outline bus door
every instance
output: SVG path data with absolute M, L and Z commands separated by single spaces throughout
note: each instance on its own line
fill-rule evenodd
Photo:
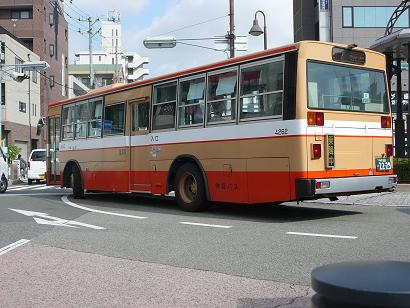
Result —
M 149 142 L 149 117 L 150 103 L 148 99 L 145 97 L 139 100 L 130 101 L 131 120 L 130 139 L 130 191 L 139 192 L 151 192 L 150 158 L 150 149 L 147 145 Z
M 48 184 L 53 185 L 57 185 L 61 184 L 61 176 L 59 151 L 60 135 L 60 117 L 53 117 L 49 118 L 48 125 L 48 134 L 49 140 L 47 157 L 48 161 L 47 178 Z

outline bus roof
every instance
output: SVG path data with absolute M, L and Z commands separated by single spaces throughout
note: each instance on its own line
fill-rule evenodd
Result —
M 211 69 L 225 66 L 257 58 L 281 53 L 296 50 L 298 45 L 299 44 L 290 44 L 284 46 L 259 52 L 254 53 L 217 62 L 197 67 L 179 71 L 178 72 L 162 75 L 156 77 L 119 86 L 115 85 L 102 88 L 91 91 L 88 93 L 77 97 L 56 102 L 49 105 L 51 107 L 63 104 L 79 101 L 86 99 L 94 98 L 103 95 L 113 93 L 127 89 L 134 88 L 144 85 L 165 80 L 199 72 Z
M 145 85 L 166 80 L 200 72 L 241 62 L 261 58 L 267 56 L 293 51 L 298 49 L 300 44 L 324 44 L 334 46 L 346 47 L 346 45 L 327 42 L 311 41 L 302 41 L 297 43 L 287 45 L 246 55 L 225 60 L 193 68 L 183 70 L 173 73 L 162 75 L 144 80 L 134 82 L 127 84 L 115 84 L 105 87 L 93 90 L 86 94 L 77 97 L 56 102 L 49 105 L 51 107 L 97 97 L 108 94 L 119 92 L 128 89 L 136 88 Z M 371 50 L 366 50 L 359 48 L 357 49 L 368 52 L 379 53 Z

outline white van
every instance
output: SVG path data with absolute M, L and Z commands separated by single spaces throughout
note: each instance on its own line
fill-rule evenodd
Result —
M 0 193 L 2 193 L 6 192 L 8 185 L 8 170 L 7 157 L 4 153 L 1 147 L 0 148 Z
M 27 165 L 27 174 L 28 184 L 31 185 L 35 180 L 38 184 L 41 181 L 46 179 L 46 149 L 34 149 L 30 154 L 29 159 Z

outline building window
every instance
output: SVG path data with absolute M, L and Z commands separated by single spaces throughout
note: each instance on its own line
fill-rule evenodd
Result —
M 343 7 L 342 11 L 343 13 L 343 27 L 350 28 L 348 27 L 361 28 L 385 28 L 396 7 L 378 6 L 379 7 L 365 6 L 356 6 L 354 7 Z M 409 27 L 409 15 L 408 11 L 405 11 L 396 22 L 395 27 L 400 28 L 405 28 Z
M 0 64 L 5 64 L 5 42 L 0 42 Z
M 49 25 L 52 26 L 54 25 L 54 15 L 55 14 L 51 13 L 49 15 Z
M 31 19 L 33 18 L 33 14 L 32 10 L 12 10 L 11 9 L 10 14 L 11 19 Z
M 343 27 L 353 27 L 353 8 L 351 7 L 343 7 Z
M 54 44 L 50 44 L 49 47 L 49 53 L 51 57 L 55 55 L 55 48 Z
M 5 105 L 5 83 L 1 83 L 1 105 Z
M 21 64 L 23 64 L 23 60 L 19 58 L 15 57 L 15 62 L 16 68 L 15 66 L 15 71 L 19 73 L 23 73 L 23 67 L 22 69 Z
M 19 104 L 19 111 L 23 113 L 26 113 L 26 103 L 20 101 Z
M 54 75 L 50 75 L 49 79 L 50 83 L 50 87 L 54 87 L 55 83 L 55 76 Z
M 65 36 L 66 42 L 68 39 L 68 31 L 69 30 L 65 29 Z
M 33 83 L 37 83 L 38 81 L 37 76 L 38 72 L 36 71 L 32 71 L 32 74 L 31 79 Z

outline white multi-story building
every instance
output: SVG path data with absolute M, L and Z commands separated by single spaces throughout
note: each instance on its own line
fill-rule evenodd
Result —
M 124 52 L 122 45 L 122 30 L 120 20 L 119 13 L 114 11 L 107 14 L 107 19 L 101 21 L 101 29 L 102 43 L 100 51 L 93 51 L 93 56 L 92 60 L 94 69 L 95 83 L 95 87 L 100 87 L 115 83 L 121 82 L 128 83 L 141 80 L 150 72 L 143 66 L 149 63 L 149 58 L 141 56 L 135 52 Z M 70 88 L 74 89 L 78 89 L 78 93 L 84 92 L 89 86 L 89 73 L 90 55 L 88 51 L 83 51 L 75 54 L 76 58 L 73 65 L 69 65 L 70 84 Z M 75 96 L 76 93 L 72 92 L 69 96 Z M 82 82 L 86 87 L 84 87 L 78 82 Z
M 26 160 L 31 149 L 29 148 L 30 140 L 32 149 L 37 147 L 40 139 L 39 131 L 37 131 L 37 125 L 41 117 L 40 112 L 40 76 L 38 72 L 25 72 L 30 78 L 21 82 L 14 81 L 7 73 L 14 71 L 19 72 L 23 72 L 21 68 L 13 66 L 28 61 L 39 61 L 40 57 L 25 46 L 23 41 L 16 37 L 0 26 L 0 70 L 1 92 L 1 118 L 2 140 L 3 146 L 10 146 L 14 145 L 21 149 L 22 157 Z

